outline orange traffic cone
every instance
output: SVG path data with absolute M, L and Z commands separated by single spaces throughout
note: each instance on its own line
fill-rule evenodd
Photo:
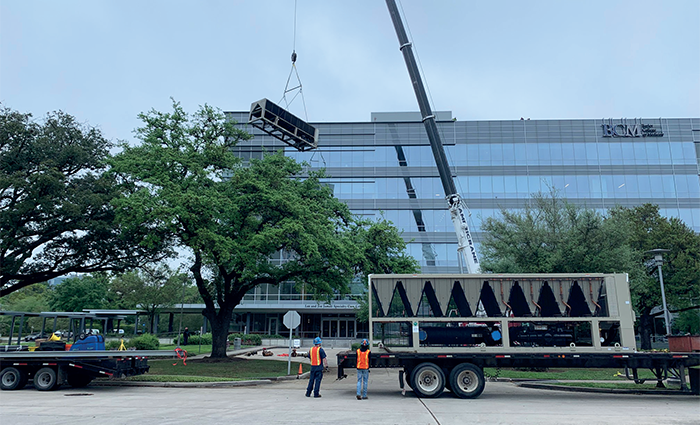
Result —
M 303 371 L 301 362 L 299 365 L 298 375 L 302 375 Z

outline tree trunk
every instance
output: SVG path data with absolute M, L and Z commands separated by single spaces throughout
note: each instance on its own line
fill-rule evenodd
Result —
M 652 348 L 651 343 L 651 335 L 653 331 L 653 322 L 654 318 L 645 310 L 639 318 L 640 348 L 644 350 L 648 350 Z
M 227 343 L 228 331 L 233 314 L 233 308 L 223 307 L 218 312 L 205 309 L 204 314 L 209 321 L 211 327 L 212 337 L 212 347 L 211 358 L 223 358 L 227 357 L 226 351 Z

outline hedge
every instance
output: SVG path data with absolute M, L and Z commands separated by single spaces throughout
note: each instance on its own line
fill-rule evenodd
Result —
M 262 339 L 261 335 L 255 334 L 245 334 L 235 333 L 229 335 L 228 338 L 229 341 L 233 342 L 235 338 L 241 338 L 241 345 L 250 345 L 257 346 L 262 344 Z
M 134 347 L 138 350 L 155 350 L 159 349 L 160 343 L 157 337 L 151 334 L 143 334 L 143 335 L 130 339 L 126 347 Z
M 186 345 L 199 345 L 201 341 L 202 346 L 203 345 L 211 345 L 212 343 L 212 334 L 210 333 L 206 333 L 202 335 L 190 335 L 188 339 L 188 344 Z M 185 341 L 182 338 L 181 341 Z

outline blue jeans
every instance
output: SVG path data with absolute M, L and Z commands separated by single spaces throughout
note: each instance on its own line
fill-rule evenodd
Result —
M 314 396 L 318 396 L 320 389 L 321 381 L 323 377 L 323 369 L 324 368 L 320 367 L 316 370 L 312 367 L 309 378 L 309 382 L 307 387 L 306 394 L 309 397 L 313 388 Z
M 369 369 L 357 369 L 357 396 L 367 397 L 367 392 L 369 373 Z

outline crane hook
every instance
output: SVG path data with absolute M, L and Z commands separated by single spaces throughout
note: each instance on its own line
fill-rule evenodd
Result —
M 291 58 L 293 65 L 296 62 L 297 56 L 296 52 L 294 50 L 291 56 Z

